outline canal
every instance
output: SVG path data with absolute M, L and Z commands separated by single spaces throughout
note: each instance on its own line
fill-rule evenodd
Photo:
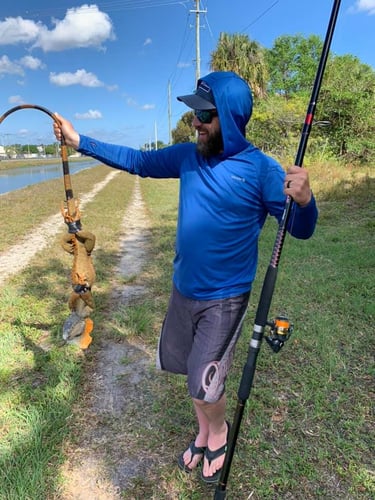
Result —
M 63 177 L 62 163 L 56 160 L 56 163 L 45 165 L 34 165 L 26 167 L 17 167 L 0 170 L 0 195 L 19 189 L 26 187 L 26 186 L 43 182 L 56 178 Z M 70 173 L 73 174 L 88 168 L 94 167 L 99 164 L 96 160 L 88 159 L 87 161 L 71 162 L 69 166 Z

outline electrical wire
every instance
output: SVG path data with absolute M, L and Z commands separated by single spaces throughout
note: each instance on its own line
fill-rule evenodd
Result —
M 275 5 L 279 3 L 280 0 L 276 0 L 276 1 L 262 12 L 252 21 L 246 26 L 241 30 L 241 33 L 245 32 L 248 28 L 252 26 L 263 17 L 271 10 L 275 7 Z
M 99 8 L 108 12 L 114 12 L 134 10 L 163 7 L 163 6 L 184 5 L 188 4 L 190 0 L 112 0 L 114 1 L 102 2 L 97 2 L 91 5 L 84 5 L 84 12 L 86 15 L 88 11 L 95 11 Z M 24 18 L 36 18 L 40 19 L 48 17 L 55 18 L 60 14 L 68 11 L 69 10 L 80 9 L 83 5 L 69 6 L 63 6 L 60 4 L 59 6 L 22 10 L 22 13 L 18 13 Z

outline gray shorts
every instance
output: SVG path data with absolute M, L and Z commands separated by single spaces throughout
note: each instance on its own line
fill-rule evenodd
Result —
M 235 346 L 240 334 L 243 321 L 246 313 L 250 292 L 234 297 L 203 301 L 189 299 L 180 294 L 177 289 L 173 287 L 166 316 L 164 320 L 159 340 L 157 356 L 157 364 L 160 369 L 175 373 L 187 375 L 188 388 L 191 397 L 209 402 L 217 402 L 223 394 L 225 381 L 233 359 Z

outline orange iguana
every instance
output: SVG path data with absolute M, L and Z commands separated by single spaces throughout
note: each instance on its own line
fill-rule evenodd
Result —
M 94 309 L 94 303 L 91 291 L 91 288 L 95 280 L 95 272 L 91 255 L 95 245 L 95 237 L 91 232 L 79 230 L 73 234 L 69 233 L 64 236 L 61 243 L 64 250 L 73 255 L 73 265 L 71 273 L 71 278 L 73 290 L 68 303 L 71 313 L 64 324 L 63 331 L 63 338 L 68 342 L 73 342 L 78 344 L 82 349 L 86 349 L 92 341 L 90 334 L 93 328 L 93 321 L 88 317 Z

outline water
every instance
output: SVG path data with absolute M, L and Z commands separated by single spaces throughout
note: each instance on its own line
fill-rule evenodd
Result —
M 12 168 L 4 170 L 0 170 L 0 195 L 35 184 L 47 181 L 52 179 L 59 178 L 63 179 L 63 172 L 62 163 L 57 161 L 56 164 L 42 165 L 35 165 L 28 167 L 24 167 Z M 73 162 L 69 164 L 69 170 L 71 174 L 77 173 L 79 171 L 98 165 L 98 162 L 94 160 L 86 160 L 88 161 Z

